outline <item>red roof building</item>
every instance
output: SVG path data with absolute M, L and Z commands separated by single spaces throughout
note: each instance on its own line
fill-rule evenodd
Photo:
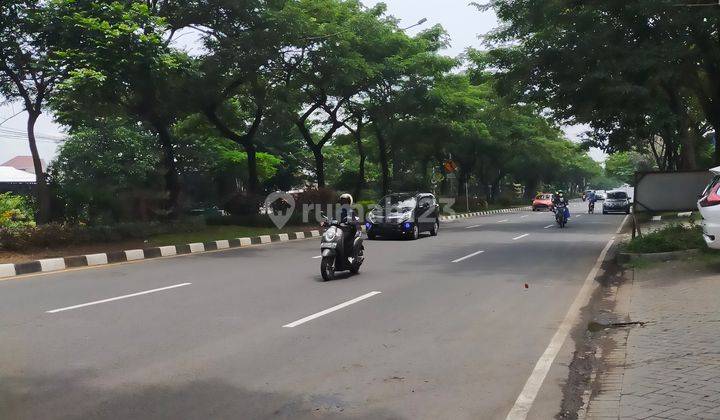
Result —
M 33 160 L 31 156 L 17 156 L 12 159 L 4 163 L 0 166 L 7 166 L 12 167 L 16 169 L 30 173 L 35 174 L 35 168 L 34 170 Z M 41 160 L 41 164 L 44 172 L 46 168 L 45 161 Z

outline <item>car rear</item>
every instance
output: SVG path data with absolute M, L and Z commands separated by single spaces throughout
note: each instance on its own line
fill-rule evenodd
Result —
M 720 167 L 710 169 L 714 176 L 712 180 L 705 189 L 698 203 L 698 208 L 703 218 L 702 222 L 704 238 L 709 248 L 720 249 Z

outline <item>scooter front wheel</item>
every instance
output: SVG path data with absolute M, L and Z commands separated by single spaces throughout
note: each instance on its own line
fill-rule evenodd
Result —
M 332 281 L 335 277 L 335 256 L 331 257 L 323 257 L 321 261 L 321 275 L 324 281 Z

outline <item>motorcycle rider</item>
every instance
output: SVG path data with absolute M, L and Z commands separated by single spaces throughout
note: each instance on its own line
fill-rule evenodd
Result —
M 346 261 L 349 258 L 358 227 L 358 220 L 352 208 L 351 207 L 354 201 L 352 196 L 347 193 L 340 195 L 338 203 L 341 206 L 339 222 L 344 235 L 343 254 Z
M 589 212 L 592 207 L 594 209 L 595 204 L 597 201 L 597 197 L 594 191 L 590 191 L 587 196 L 587 199 L 589 203 Z
M 553 204 L 554 208 L 557 208 L 557 205 L 562 204 L 564 205 L 564 209 L 565 217 L 566 220 L 569 220 L 570 216 L 569 206 L 568 208 L 569 203 L 568 199 L 565 197 L 564 193 L 562 190 L 558 191 L 557 191 L 553 198 Z

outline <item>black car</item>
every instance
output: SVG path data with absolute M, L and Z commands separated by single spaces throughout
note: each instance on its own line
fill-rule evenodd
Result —
M 381 199 L 372 211 L 368 213 L 366 223 L 366 231 L 369 239 L 373 239 L 378 236 L 400 236 L 412 239 L 417 239 L 421 232 L 428 232 L 433 236 L 438 235 L 440 208 L 434 195 L 427 193 L 395 193 Z
M 618 191 L 614 192 L 608 192 L 606 199 L 603 203 L 603 214 L 614 213 L 612 212 L 629 214 L 631 205 L 630 200 L 626 192 Z

